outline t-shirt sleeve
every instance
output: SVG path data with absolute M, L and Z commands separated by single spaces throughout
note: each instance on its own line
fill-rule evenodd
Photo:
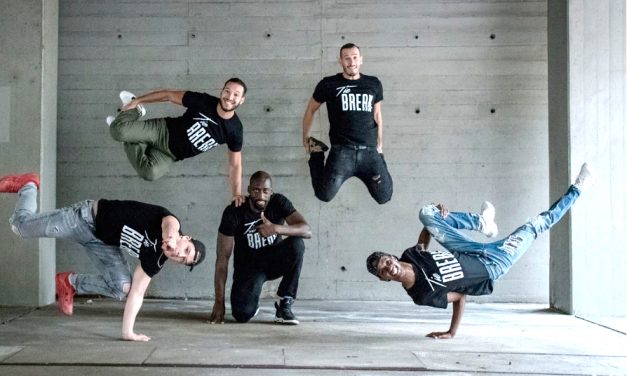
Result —
M 322 103 L 326 102 L 324 79 L 317 84 L 313 94 L 313 99 L 320 103 Z
M 224 209 L 221 221 L 219 228 L 219 232 L 227 236 L 235 236 L 235 232 L 237 227 L 237 220 L 236 209 L 232 203 Z
M 183 96 L 182 101 L 183 106 L 190 108 L 195 108 L 205 106 L 210 97 L 208 94 L 190 91 L 186 91 Z
M 377 88 L 377 93 L 374 99 L 374 102 L 375 104 L 383 100 L 383 89 L 381 81 L 378 79 L 376 80 Z
M 230 151 L 235 152 L 241 152 L 243 145 L 243 128 L 241 123 L 238 119 L 237 122 L 233 125 L 233 129 L 229 132 L 227 140 L 227 146 Z
M 290 215 L 296 211 L 296 210 L 290 200 L 286 197 L 282 195 L 278 195 L 278 201 L 281 214 L 282 218 L 286 218 Z

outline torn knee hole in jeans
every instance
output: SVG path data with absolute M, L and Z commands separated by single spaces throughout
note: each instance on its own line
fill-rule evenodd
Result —
M 516 236 L 512 235 L 504 242 L 502 246 L 499 247 L 499 249 L 505 252 L 510 255 L 514 255 L 517 251 L 520 246 L 523 242 L 523 238 L 519 236 Z

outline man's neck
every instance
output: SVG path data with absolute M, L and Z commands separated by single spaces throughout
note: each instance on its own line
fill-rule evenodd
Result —
M 356 80 L 360 79 L 360 73 L 358 73 L 355 75 L 351 76 L 347 75 L 344 73 L 342 73 L 343 77 L 348 80 Z
M 407 289 L 412 288 L 416 281 L 416 275 L 412 265 L 408 263 L 404 262 L 400 262 L 400 264 L 403 270 L 403 274 L 401 279 L 400 281 L 405 289 Z
M 229 120 L 230 119 L 234 116 L 235 112 L 236 111 L 224 111 L 221 106 L 219 102 L 217 105 L 217 112 L 220 117 L 225 120 Z

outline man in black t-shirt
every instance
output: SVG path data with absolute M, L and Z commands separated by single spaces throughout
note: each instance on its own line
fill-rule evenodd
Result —
M 399 281 L 416 304 L 442 308 L 447 308 L 448 303 L 453 303 L 453 314 L 448 332 L 429 332 L 428 337 L 446 339 L 454 337 L 461 321 L 467 295 L 490 295 L 493 290 L 493 282 L 506 274 L 513 265 L 529 248 L 538 235 L 548 230 L 561 219 L 575 202 L 583 190 L 591 184 L 592 174 L 588 164 L 584 163 L 574 184 L 570 186 L 567 192 L 546 211 L 530 219 L 507 237 L 491 243 L 483 243 L 475 241 L 459 230 L 468 230 L 479 231 L 489 237 L 498 235 L 498 228 L 494 221 L 495 213 L 494 206 L 487 201 L 482 205 L 481 214 L 454 212 L 450 212 L 442 205 L 427 205 L 421 209 L 419 218 L 425 227 L 420 234 L 417 245 L 404 251 L 400 259 L 385 252 L 374 252 L 367 259 L 367 270 L 384 281 Z M 433 251 L 426 250 L 432 235 L 446 249 Z
M 149 341 L 150 337 L 133 331 L 135 320 L 143 302 L 144 295 L 152 279 L 161 269 L 167 260 L 190 266 L 190 270 L 205 258 L 205 244 L 182 233 L 179 220 L 164 207 L 133 201 L 122 201 L 102 199 L 82 201 L 67 207 L 44 213 L 37 213 L 37 193 L 39 186 L 39 178 L 36 174 L 7 175 L 0 179 L 0 192 L 17 193 L 18 198 L 15 210 L 10 220 L 12 231 L 23 238 L 51 238 L 71 240 L 82 245 L 100 274 L 82 274 L 71 272 L 58 273 L 55 279 L 60 311 L 69 316 L 73 314 L 73 295 L 102 295 L 121 300 L 126 298 L 123 321 L 122 336 L 124 340 L 137 341 Z M 140 260 L 132 275 L 124 253 Z
M 225 287 L 230 256 L 234 251 L 234 261 L 233 284 L 231 290 L 231 307 L 233 317 L 239 322 L 247 322 L 257 314 L 263 282 L 282 277 L 277 293 L 280 298 L 279 303 L 275 303 L 276 313 L 275 322 L 294 325 L 299 323 L 291 308 L 297 293 L 299 279 L 305 248 L 303 238 L 311 238 L 310 227 L 304 218 L 293 206 L 289 199 L 278 193 L 273 193 L 271 176 L 263 171 L 257 171 L 251 176 L 248 191 L 249 195 L 242 206 L 237 207 L 233 204 L 227 207 L 223 213 L 217 239 L 217 252 L 215 272 L 215 301 L 210 318 L 210 323 L 223 323 L 225 314 Z
M 360 68 L 363 61 L 359 47 L 350 42 L 341 47 L 339 61 L 343 71 L 333 76 L 326 77 L 318 83 L 306 109 L 302 122 L 303 132 L 303 142 L 306 152 L 310 153 L 309 164 L 312 183 L 316 197 L 325 202 L 332 200 L 347 179 L 354 176 L 363 181 L 373 199 L 381 205 L 392 199 L 393 183 L 383 156 L 383 122 L 381 108 L 383 97 L 383 91 L 381 83 L 377 77 L 360 74 Z M 329 149 L 325 144 L 310 135 L 314 116 L 320 107 L 326 101 L 330 128 L 329 133 L 331 149 L 325 163 L 324 152 Z
M 127 157 L 141 178 L 152 181 L 159 178 L 165 174 L 173 162 L 189 158 L 209 150 L 220 144 L 226 143 L 228 147 L 229 175 L 232 197 L 238 206 L 244 199 L 241 191 L 243 127 L 235 111 L 244 101 L 247 88 L 243 81 L 238 78 L 232 78 L 226 81 L 219 98 L 203 93 L 188 91 L 164 90 L 154 91 L 136 98 L 132 93 L 125 91 L 119 93 L 123 106 L 117 117 L 108 117 L 107 122 L 110 126 L 110 133 L 115 140 L 123 142 Z M 143 104 L 168 101 L 187 108 L 184 114 L 179 117 L 156 118 L 143 121 L 137 120 L 146 113 Z

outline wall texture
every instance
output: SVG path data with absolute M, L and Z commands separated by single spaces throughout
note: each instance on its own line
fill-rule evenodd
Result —
M 0 6 L 0 94 L 0 174 L 34 171 L 41 175 L 42 192 L 39 198 L 39 205 L 44 211 L 55 208 L 56 184 L 57 54 L 58 1 L 31 0 L 16 2 L 2 0 Z M 0 194 L 0 253 L 4 260 L 0 266 L 0 305 L 45 305 L 54 302 L 55 295 L 54 288 L 55 254 L 55 241 L 51 239 L 21 241 L 9 228 L 8 219 L 15 208 L 16 196 L 12 194 Z
M 407 299 L 400 285 L 380 283 L 365 271 L 365 257 L 373 250 L 387 250 L 397 253 L 414 244 L 420 230 L 416 217 L 421 205 L 441 201 L 454 210 L 475 211 L 486 198 L 497 206 L 497 220 L 504 235 L 548 205 L 546 1 L 357 1 L 332 0 L 290 1 L 68 1 L 60 1 L 58 152 L 58 206 L 91 197 L 145 200 L 167 206 L 184 221 L 184 230 L 204 240 L 209 247 L 209 260 L 193 274 L 171 264 L 152 283 L 149 295 L 165 297 L 213 297 L 213 255 L 219 219 L 228 199 L 225 146 L 174 165 L 169 174 L 156 182 L 144 182 L 135 175 L 120 145 L 110 138 L 104 119 L 118 108 L 117 92 L 124 89 L 142 93 L 159 88 L 177 88 L 217 93 L 226 79 L 237 75 L 249 85 L 248 99 L 238 112 L 245 126 L 244 181 L 256 170 L 263 169 L 275 176 L 275 190 L 286 194 L 312 225 L 314 236 L 308 241 L 299 297 L 341 299 Z M 364 73 L 378 76 L 383 83 L 384 150 L 396 189 L 392 201 L 380 207 L 373 201 L 360 181 L 349 180 L 330 204 L 315 200 L 301 143 L 301 120 L 308 99 L 320 78 L 340 71 L 337 59 L 340 45 L 351 41 L 362 47 Z M 540 302 L 548 301 L 548 237 L 541 237 L 511 272 L 499 282 L 493 296 L 474 300 Z M 90 270 L 89 261 L 76 244 L 58 243 L 58 269 Z M 148 106 L 148 117 L 180 114 L 183 108 L 164 104 Z M 324 107 L 314 123 L 314 134 L 327 141 L 328 124 Z M 265 295 L 274 294 L 277 283 L 268 283 Z

